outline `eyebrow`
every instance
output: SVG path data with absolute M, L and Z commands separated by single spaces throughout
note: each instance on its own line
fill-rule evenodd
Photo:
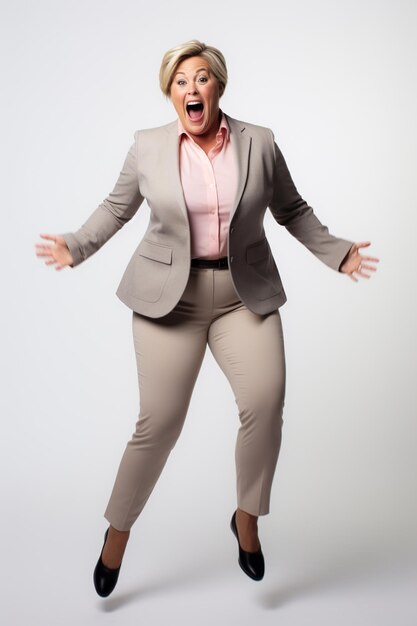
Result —
M 205 71 L 209 72 L 209 68 L 208 68 L 204 66 L 199 68 L 195 71 L 195 74 L 202 70 L 207 70 Z M 185 75 L 185 73 L 181 71 L 179 71 L 174 75 L 181 74 Z

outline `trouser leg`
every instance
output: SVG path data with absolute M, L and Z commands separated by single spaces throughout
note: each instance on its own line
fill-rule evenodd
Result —
M 197 376 L 204 356 L 206 345 L 206 328 L 198 323 L 198 318 L 185 321 L 180 312 L 168 316 L 153 319 L 134 313 L 132 320 L 134 343 L 137 362 L 140 402 L 140 410 L 135 430 L 124 451 L 104 517 L 118 530 L 129 530 L 144 507 L 154 487 L 171 451 L 182 429 Z
M 209 329 L 208 338 L 209 347 L 229 381 L 234 393 L 241 423 L 238 432 L 235 451 L 237 490 L 237 504 L 239 508 L 253 515 L 263 515 L 269 513 L 271 488 L 281 443 L 282 418 L 285 390 L 285 358 L 282 326 L 279 311 L 277 310 L 265 316 L 256 315 L 245 307 L 241 307 L 224 314 L 213 321 Z

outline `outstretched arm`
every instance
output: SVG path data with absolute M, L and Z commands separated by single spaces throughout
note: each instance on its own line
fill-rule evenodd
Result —
M 108 241 L 122 226 L 134 216 L 144 199 L 139 190 L 137 163 L 136 130 L 135 137 L 135 142 L 131 145 L 116 183 L 113 189 L 110 193 L 77 231 L 65 233 L 60 235 L 42 234 L 42 237 L 54 241 L 54 245 L 38 244 L 38 256 L 45 256 L 49 258 L 47 264 L 57 263 L 56 269 L 61 269 L 67 265 L 74 267 L 89 257 Z
M 359 249 L 370 246 L 370 242 L 354 243 L 350 241 L 336 237 L 330 234 L 327 227 L 323 225 L 315 215 L 313 210 L 301 196 L 296 188 L 282 153 L 274 140 L 275 162 L 273 199 L 269 206 L 273 216 L 278 223 L 286 227 L 288 231 L 309 249 L 314 254 L 331 268 L 348 275 L 353 281 L 358 282 L 358 276 L 369 279 L 370 275 L 363 271 L 376 272 L 375 264 L 379 262 L 379 258 L 361 255 Z
M 336 271 L 340 271 L 340 265 L 353 245 L 352 241 L 336 237 L 330 233 L 327 227 L 323 225 L 314 213 L 313 209 L 300 195 L 293 181 L 282 152 L 275 141 L 271 130 L 275 161 L 273 188 L 273 193 L 269 208 L 275 220 L 283 226 L 318 258 L 327 265 Z

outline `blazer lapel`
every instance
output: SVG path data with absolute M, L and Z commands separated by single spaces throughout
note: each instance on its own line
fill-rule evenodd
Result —
M 230 223 L 242 197 L 248 176 L 250 150 L 251 144 L 251 138 L 243 123 L 225 114 L 230 130 L 230 138 L 231 144 L 234 149 L 238 167 L 238 182 L 236 195 L 234 203 L 230 211 L 230 216 L 229 223 Z
M 169 176 L 167 183 L 168 188 L 172 190 L 175 198 L 188 224 L 188 213 L 181 182 L 179 156 L 178 122 L 176 121 L 166 127 L 167 133 L 166 144 L 163 148 L 163 152 L 166 156 L 167 162 L 167 166 L 166 171 Z

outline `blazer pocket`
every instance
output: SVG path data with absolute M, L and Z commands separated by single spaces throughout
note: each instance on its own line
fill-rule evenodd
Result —
M 248 276 L 248 280 L 252 285 L 253 293 L 258 300 L 262 300 L 270 298 L 280 293 L 283 289 L 281 280 L 266 237 L 246 247 L 246 259 Z
M 158 244 L 149 240 L 144 239 L 141 244 L 138 250 L 138 254 L 147 258 L 161 262 L 167 264 L 172 264 L 172 248 L 162 244 Z
M 264 238 L 259 241 L 249 245 L 246 250 L 246 262 L 250 264 L 255 263 L 260 260 L 268 256 L 269 252 L 267 240 L 268 239 Z
M 172 254 L 173 250 L 171 247 L 156 243 L 143 238 L 138 248 L 134 264 L 134 273 L 132 285 L 135 297 L 146 302 L 156 302 L 161 298 L 163 291 L 171 273 L 172 265 Z

